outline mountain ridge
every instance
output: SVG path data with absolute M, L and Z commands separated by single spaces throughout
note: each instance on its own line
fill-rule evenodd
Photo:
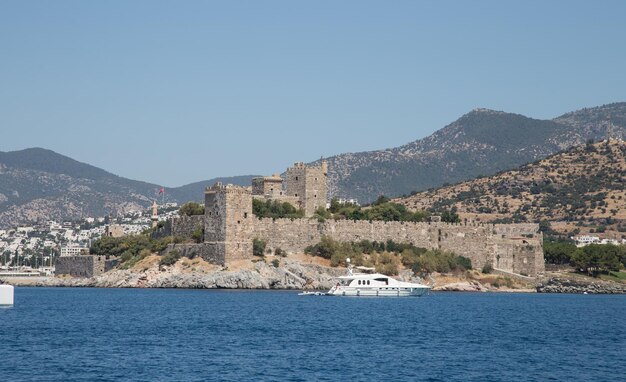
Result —
M 626 101 L 568 112 L 550 120 L 535 119 L 518 114 L 482 108 L 474 109 L 430 135 L 397 147 L 362 152 L 338 154 L 325 159 L 329 162 L 329 197 L 357 198 L 362 202 L 367 202 L 382 194 L 396 196 L 470 179 L 482 175 L 489 175 L 541 159 L 571 146 L 604 136 L 608 120 L 612 121 L 614 136 L 626 133 Z M 130 209 L 145 209 L 157 195 L 160 185 L 125 178 L 43 148 L 32 148 L 0 153 L 0 227 L 43 220 L 119 214 Z M 176 187 L 165 187 L 166 200 L 178 202 L 201 199 L 203 187 L 217 181 L 249 186 L 252 175 L 215 178 Z
M 534 119 L 517 114 L 487 109 L 475 109 L 430 135 L 395 148 L 357 153 L 347 153 L 325 158 L 329 163 L 330 189 L 335 197 L 356 198 L 366 203 L 381 194 L 396 196 L 460 181 L 481 175 L 487 175 L 534 161 L 574 145 L 583 143 L 589 139 L 599 139 L 605 134 L 605 127 L 600 123 L 609 117 L 613 120 L 615 133 L 623 135 L 626 130 L 626 102 L 621 102 L 573 111 L 551 120 Z

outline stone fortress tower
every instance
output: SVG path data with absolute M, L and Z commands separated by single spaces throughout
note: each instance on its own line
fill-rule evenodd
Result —
M 283 186 L 283 179 L 277 174 L 273 174 L 272 176 L 256 177 L 252 179 L 252 195 L 261 195 L 268 198 L 279 198 L 284 195 Z
M 294 197 L 297 201 L 297 207 L 304 210 L 305 217 L 311 217 L 319 207 L 326 208 L 328 188 L 327 184 L 328 166 L 326 161 L 322 161 L 321 165 L 317 166 L 307 166 L 301 162 L 296 163 L 286 171 L 285 193 L 289 197 Z
M 250 188 L 218 183 L 205 189 L 204 242 L 208 245 L 214 247 L 213 251 L 228 260 L 249 258 L 252 253 L 253 226 L 252 205 L 252 196 Z

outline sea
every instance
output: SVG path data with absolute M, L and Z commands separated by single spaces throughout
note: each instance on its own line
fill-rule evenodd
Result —
M 434 293 L 418 298 L 374 298 L 311 296 L 299 296 L 296 291 L 35 288 L 17 287 L 15 291 L 15 306 L 0 309 L 0 381 L 420 381 L 626 381 L 626 295 L 517 294 L 497 293 Z

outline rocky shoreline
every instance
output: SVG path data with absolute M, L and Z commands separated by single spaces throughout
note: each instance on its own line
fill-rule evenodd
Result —
M 545 279 L 537 284 L 537 293 L 562 293 L 585 294 L 626 294 L 626 284 L 583 277 L 572 275 L 557 275 Z
M 183 260 L 172 266 L 159 266 L 157 256 L 128 270 L 116 269 L 92 278 L 54 277 L 16 279 L 12 278 L 0 279 L 0 283 L 7 283 L 18 286 L 47 287 L 84 287 L 107 288 L 171 288 L 194 289 L 250 289 L 301 290 L 329 290 L 337 281 L 338 277 L 346 274 L 345 268 L 337 268 L 285 258 L 281 260 L 279 267 L 264 261 L 257 261 L 235 269 L 231 269 L 210 265 L 199 260 Z M 434 291 L 479 292 L 536 292 L 532 289 L 517 289 L 493 286 L 475 279 L 462 279 L 436 274 L 426 280 L 415 277 L 410 270 L 403 270 L 396 278 L 400 280 L 430 285 Z

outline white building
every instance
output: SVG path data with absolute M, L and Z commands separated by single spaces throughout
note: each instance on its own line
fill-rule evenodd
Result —
M 597 244 L 600 242 L 600 238 L 598 236 L 584 235 L 579 235 L 581 236 L 572 237 L 572 239 L 576 242 L 576 246 L 578 247 L 582 247 L 591 244 Z
M 576 247 L 583 247 L 590 244 L 596 244 L 605 245 L 609 244 L 616 245 L 620 245 L 620 241 L 615 239 L 611 239 L 607 238 L 601 239 L 597 236 L 585 235 L 580 235 L 572 238 L 576 243 Z M 626 240 L 622 240 L 621 244 L 626 243 Z
M 63 256 L 72 256 L 81 255 L 82 251 L 88 251 L 88 248 L 70 244 L 70 245 L 61 247 L 60 255 Z

